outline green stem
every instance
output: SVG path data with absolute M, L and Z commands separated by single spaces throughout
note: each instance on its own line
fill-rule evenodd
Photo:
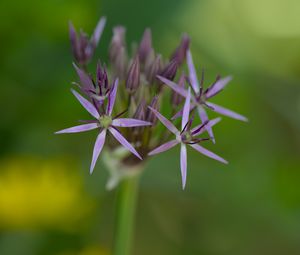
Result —
M 116 216 L 113 250 L 113 255 L 130 255 L 131 253 L 132 236 L 133 234 L 135 213 L 137 196 L 139 175 L 132 176 L 123 179 L 119 185 L 117 193 L 117 197 Z

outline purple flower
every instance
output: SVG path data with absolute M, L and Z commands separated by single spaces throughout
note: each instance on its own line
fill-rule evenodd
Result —
M 81 104 L 96 120 L 91 121 L 87 124 L 76 126 L 69 128 L 56 132 L 56 134 L 67 133 L 74 133 L 88 131 L 94 129 L 99 129 L 100 131 L 95 143 L 90 169 L 90 173 L 92 173 L 95 166 L 97 160 L 102 150 L 103 146 L 105 142 L 107 131 L 108 131 L 127 149 L 140 159 L 142 159 L 138 152 L 135 149 L 123 136 L 118 130 L 117 127 L 132 127 L 145 126 L 152 125 L 152 123 L 146 121 L 130 118 L 114 118 L 111 116 L 115 101 L 118 84 L 118 79 L 116 79 L 113 84 L 110 92 L 108 96 L 108 101 L 107 106 L 104 113 L 99 113 L 95 106 L 82 96 L 74 90 L 71 91 Z
M 89 40 L 88 36 L 82 31 L 80 31 L 79 36 L 77 33 L 72 23 L 70 21 L 69 25 L 70 41 L 71 41 L 72 51 L 76 62 L 82 65 L 86 65 L 91 59 L 98 44 L 102 34 L 106 22 L 106 18 L 102 17 L 99 21 L 95 29 L 93 34 Z
M 192 109 L 196 107 L 200 118 L 203 124 L 208 121 L 208 117 L 205 108 L 210 109 L 220 114 L 239 120 L 244 121 L 248 121 L 246 117 L 243 116 L 228 109 L 213 103 L 206 101 L 213 97 L 223 90 L 224 88 L 232 78 L 229 76 L 222 79 L 218 78 L 208 89 L 204 90 L 201 81 L 200 85 L 199 83 L 193 62 L 192 57 L 190 50 L 187 50 L 187 63 L 189 71 L 189 81 L 193 89 L 194 93 L 191 97 L 192 102 L 191 107 Z M 180 95 L 186 98 L 188 93 L 186 89 L 182 86 L 181 86 L 162 76 L 157 76 L 159 80 L 168 86 Z M 215 142 L 213 133 L 211 127 L 207 126 L 206 128 L 210 136 L 213 140 Z M 181 109 L 173 118 L 176 118 L 183 114 Z
M 186 184 L 187 166 L 187 145 L 191 146 L 192 148 L 205 155 L 221 162 L 227 164 L 227 161 L 210 151 L 199 145 L 198 143 L 205 140 L 197 137 L 204 132 L 207 127 L 211 127 L 221 120 L 218 118 L 206 122 L 191 129 L 192 119 L 189 119 L 190 108 L 191 92 L 190 94 L 190 87 L 187 92 L 186 98 L 183 110 L 181 126 L 181 132 L 167 119 L 156 110 L 150 107 L 150 109 L 162 123 L 164 125 L 175 135 L 175 139 L 172 140 L 165 143 L 148 153 L 148 155 L 154 155 L 165 151 L 170 149 L 179 143 L 181 145 L 180 160 L 181 168 L 182 184 L 183 190 Z

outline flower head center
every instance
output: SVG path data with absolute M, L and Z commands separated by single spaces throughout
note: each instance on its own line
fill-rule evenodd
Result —
M 192 136 L 190 131 L 185 131 L 181 134 L 181 138 L 182 142 L 187 143 L 191 142 L 192 140 Z
M 112 119 L 111 116 L 103 115 L 101 117 L 100 115 L 99 121 L 100 127 L 104 128 L 108 128 L 111 124 L 112 123 Z

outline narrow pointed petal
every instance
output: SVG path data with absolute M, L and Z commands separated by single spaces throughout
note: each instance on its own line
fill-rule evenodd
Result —
M 188 90 L 188 94 L 186 98 L 183 110 L 183 113 L 181 126 L 181 130 L 183 130 L 183 129 L 186 125 L 189 120 L 190 106 L 191 96 L 190 87 Z
M 93 45 L 94 49 L 98 44 L 104 29 L 106 22 L 106 17 L 102 17 L 99 21 L 96 27 L 92 36 L 91 41 Z
M 127 149 L 140 159 L 142 160 L 142 158 L 132 145 L 121 135 L 121 133 L 114 128 L 110 127 L 112 128 L 109 128 L 109 130 L 114 137 Z
M 222 118 L 216 118 L 214 119 L 213 119 L 209 121 L 205 124 L 201 124 L 197 126 L 191 130 L 191 133 L 193 136 L 197 136 L 201 134 L 205 131 L 206 131 L 206 128 L 209 127 L 211 128 L 218 123 L 221 119 Z
M 156 148 L 147 154 L 150 156 L 166 151 L 172 148 L 179 143 L 177 140 L 172 140 L 170 141 L 165 143 Z
M 118 118 L 113 120 L 112 123 L 113 126 L 122 127 L 130 127 L 147 126 L 152 125 L 152 123 L 150 122 L 145 121 L 131 118 Z
M 177 84 L 159 75 L 157 75 L 157 78 L 172 89 L 177 93 L 184 97 L 187 97 L 188 92 L 182 87 L 177 85 Z
M 205 110 L 205 109 L 200 106 L 197 107 L 197 108 L 199 116 L 203 124 L 204 123 L 205 123 L 209 121 L 207 114 Z M 215 140 L 213 132 L 211 127 L 210 126 L 206 126 L 205 128 L 207 131 L 213 142 L 214 144 L 215 142 Z
M 175 135 L 179 133 L 179 132 L 175 126 L 167 119 L 161 114 L 156 110 L 153 108 L 149 106 L 148 107 L 156 116 L 161 122 L 164 125 L 173 133 L 175 134 Z
M 232 78 L 233 77 L 229 76 L 227 77 L 226 77 L 222 79 L 220 79 L 211 86 L 208 90 L 205 95 L 207 97 L 205 98 L 210 98 L 214 96 L 220 92 L 232 79 Z
M 187 152 L 186 145 L 182 143 L 181 146 L 180 157 L 181 171 L 182 183 L 182 187 L 184 190 L 186 183 L 187 167 Z
M 190 50 L 188 50 L 187 53 L 187 63 L 189 71 L 189 77 L 191 84 L 192 87 L 196 94 L 198 94 L 200 89 L 199 83 L 196 72 L 192 57 Z
M 100 116 L 97 110 L 88 100 L 83 97 L 77 92 L 75 90 L 71 89 L 71 90 L 74 95 L 85 109 L 94 117 L 95 117 L 97 120 Z
M 233 111 L 228 109 L 215 104 L 213 103 L 207 102 L 205 103 L 209 106 L 216 112 L 229 117 L 235 119 L 246 122 L 248 121 L 248 119 L 242 115 L 239 114 Z
M 94 90 L 94 86 L 92 81 L 88 74 L 87 74 L 82 70 L 74 63 L 73 64 L 73 65 L 76 71 L 78 76 L 79 76 L 80 82 L 82 86 L 85 90 L 89 90 L 93 91 Z
M 98 158 L 103 148 L 105 142 L 106 134 L 107 130 L 105 128 L 98 136 L 95 143 L 93 153 L 92 160 L 90 168 L 90 173 L 91 175 L 93 171 Z
M 114 105 L 116 97 L 117 90 L 118 86 L 118 80 L 119 82 L 118 77 L 114 82 L 112 89 L 109 94 L 108 99 L 107 109 L 106 111 L 109 116 L 110 116 L 113 110 Z
M 99 126 L 98 125 L 97 123 L 88 123 L 90 124 L 85 124 L 76 126 L 69 128 L 65 129 L 55 132 L 55 134 L 70 133 L 74 133 L 83 132 L 95 129 Z
M 228 163 L 226 160 L 212 152 L 206 149 L 198 144 L 191 144 L 190 146 L 192 147 L 199 152 L 204 155 L 211 158 L 216 160 L 225 164 L 229 164 Z

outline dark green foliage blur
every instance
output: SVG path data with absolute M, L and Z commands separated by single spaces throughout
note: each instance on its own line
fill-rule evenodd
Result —
M 108 174 L 100 160 L 92 177 L 88 173 L 89 164 L 96 133 L 60 136 L 53 135 L 55 131 L 76 124 L 76 120 L 86 118 L 86 113 L 70 93 L 71 82 L 77 79 L 73 67 L 68 35 L 68 21 L 72 20 L 75 26 L 91 33 L 101 15 L 107 16 L 107 24 L 93 63 L 99 58 L 105 62 L 108 58 L 107 52 L 113 26 L 121 24 L 127 27 L 127 41 L 129 48 L 132 41 L 139 42 L 145 27 L 151 27 L 155 50 L 168 57 L 177 45 L 183 32 L 187 32 L 191 37 L 191 48 L 198 71 L 204 68 L 206 73 L 206 85 L 210 84 L 217 74 L 234 76 L 233 82 L 215 99 L 221 104 L 248 117 L 251 121 L 245 124 L 225 117 L 215 128 L 216 146 L 208 142 L 204 145 L 228 160 L 230 164 L 226 167 L 190 150 L 188 154 L 188 174 L 186 191 L 181 190 L 179 160 L 179 151 L 175 149 L 150 159 L 142 177 L 139 197 L 134 248 L 134 254 L 209 255 L 300 254 L 300 15 L 300 2 L 292 0 L 247 0 L 243 1 L 227 0 L 153 1 L 131 0 L 73 1 L 69 0 L 21 1 L 0 0 L 0 107 L 1 111 L 0 140 L 0 255 L 65 255 L 74 254 L 79 255 L 110 254 L 113 228 L 115 192 L 105 191 L 105 184 Z

